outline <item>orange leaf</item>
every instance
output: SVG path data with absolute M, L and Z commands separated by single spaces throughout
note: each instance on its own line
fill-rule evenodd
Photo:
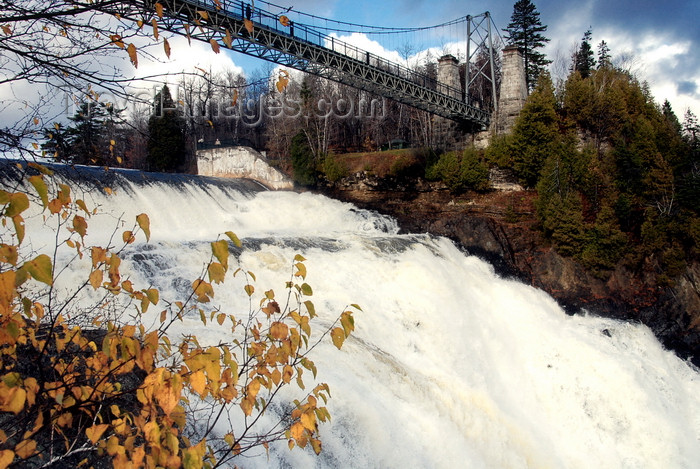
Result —
M 251 20 L 247 19 L 245 19 L 244 22 L 245 29 L 247 30 L 249 34 L 253 34 L 254 30 L 253 22 Z
M 158 40 L 159 36 L 159 33 L 157 21 L 155 18 L 153 19 L 152 20 L 153 34 L 156 40 Z
M 110 35 L 110 38 L 114 44 L 118 46 L 119 48 L 124 49 L 125 45 L 123 41 L 121 36 L 117 34 L 112 34 L 114 35 Z
M 161 3 L 157 2 L 156 2 L 154 6 L 155 6 L 156 12 L 159 18 L 163 19 L 163 6 Z
M 274 340 L 282 340 L 287 338 L 288 334 L 288 326 L 281 322 L 273 322 L 270 328 L 270 334 Z
M 134 67 L 136 68 L 138 67 L 138 63 L 137 50 L 134 44 L 129 44 L 127 48 L 127 52 L 129 56 L 131 62 Z
M 197 12 L 201 17 L 203 19 L 208 21 L 209 15 L 207 11 L 203 11 L 199 10 Z
M 164 38 L 164 40 L 163 44 L 165 53 L 168 58 L 170 58 L 171 52 L 171 48 L 167 38 Z
M 288 27 L 290 26 L 291 22 L 289 18 L 285 15 L 283 15 L 279 17 L 279 21 L 283 26 Z
M 132 244 L 135 240 L 135 236 L 134 236 L 132 231 L 128 230 L 123 232 L 123 242 L 126 244 Z
M 77 215 L 76 215 L 73 220 L 73 227 L 77 233 L 79 233 L 83 238 L 85 237 L 88 225 L 84 217 Z
M 214 52 L 218 54 L 220 52 L 220 48 L 218 43 L 213 37 L 210 41 L 211 47 Z

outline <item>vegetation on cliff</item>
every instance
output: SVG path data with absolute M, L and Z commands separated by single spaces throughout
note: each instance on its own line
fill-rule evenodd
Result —
M 538 191 L 537 214 L 544 234 L 562 254 L 573 256 L 602 278 L 621 261 L 634 269 L 653 268 L 660 284 L 667 284 L 684 270 L 686 259 L 697 258 L 700 239 L 700 136 L 696 117 L 689 110 L 682 125 L 667 102 L 661 107 L 655 104 L 645 84 L 639 82 L 630 74 L 603 62 L 585 78 L 578 70 L 573 71 L 560 89 L 556 91 L 547 74 L 542 75 L 516 123 L 512 133 L 492 146 L 487 153 L 493 164 L 512 169 L 524 185 Z

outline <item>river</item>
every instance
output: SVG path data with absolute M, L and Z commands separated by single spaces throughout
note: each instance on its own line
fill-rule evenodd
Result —
M 256 291 L 284 290 L 295 254 L 305 257 L 314 302 L 323 324 L 330 324 L 349 304 L 358 303 L 363 310 L 355 314 L 356 330 L 339 352 L 328 340 L 313 352 L 319 380 L 329 384 L 332 396 L 327 405 L 333 419 L 319 430 L 324 447 L 320 457 L 302 449 L 288 450 L 285 442 L 236 462 L 243 468 L 688 468 L 697 468 L 700 460 L 700 374 L 693 367 L 662 347 L 648 328 L 642 325 L 583 315 L 568 316 L 549 295 L 522 283 L 496 275 L 491 265 L 464 252 L 444 237 L 398 234 L 397 224 L 390 218 L 315 194 L 266 191 L 251 182 L 81 169 L 72 177 L 75 193 L 101 212 L 89 220 L 88 236 L 94 243 L 106 242 L 121 223 L 145 211 L 152 221 L 150 243 L 141 238 L 125 253 L 123 269 L 136 284 L 159 287 L 162 298 L 182 299 L 191 280 L 200 275 L 211 251 L 208 244 L 229 229 L 241 238 L 244 250 L 236 252 L 240 265 L 256 274 Z M 248 300 L 239 288 L 217 290 L 215 301 L 226 311 L 247 311 Z M 196 332 L 203 342 L 219 342 L 216 330 L 188 317 L 173 334 Z M 31 245 L 40 250 L 51 241 L 35 234 Z M 68 271 L 60 280 L 66 285 L 75 280 Z M 114 195 L 95 189 L 109 185 Z

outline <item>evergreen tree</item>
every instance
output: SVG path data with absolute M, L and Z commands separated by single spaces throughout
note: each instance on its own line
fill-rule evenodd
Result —
M 47 156 L 52 157 L 58 161 L 69 162 L 71 157 L 69 137 L 69 130 L 59 123 L 54 123 L 53 128 L 47 128 L 42 131 L 45 142 L 41 146 L 42 150 L 45 151 Z
M 68 118 L 74 125 L 70 126 L 68 131 L 70 151 L 70 159 L 74 164 L 98 165 L 102 165 L 106 164 L 103 151 L 105 142 L 103 136 L 103 123 L 106 113 L 104 105 L 90 102 L 83 102 L 74 116 Z
M 559 135 L 558 118 L 556 110 L 556 100 L 550 76 L 546 73 L 540 76 L 536 89 L 530 96 L 515 124 L 513 131 L 510 148 L 513 159 L 513 169 L 524 184 L 529 187 L 535 187 L 539 179 L 541 170 L 546 160 L 557 151 L 560 142 Z
M 290 151 L 293 170 L 293 175 L 294 181 L 304 186 L 309 186 L 315 184 L 315 167 L 312 149 L 309 144 L 306 134 L 301 130 L 292 138 Z
M 602 39 L 598 46 L 598 68 L 611 68 L 612 64 L 610 50 L 607 43 Z
M 590 76 L 595 67 L 595 60 L 593 51 L 591 45 L 592 30 L 589 28 L 584 34 L 583 38 L 574 58 L 574 71 L 578 71 L 584 79 Z
M 186 159 L 186 151 L 184 127 L 184 120 L 177 110 L 167 85 L 163 86 L 162 90 L 155 96 L 153 113 L 148 122 L 149 139 L 147 144 L 149 169 L 157 171 L 174 171 L 182 168 Z
M 547 59 L 545 55 L 537 50 L 543 47 L 550 40 L 542 34 L 547 30 L 547 26 L 541 24 L 540 15 L 535 6 L 530 0 L 519 0 L 515 3 L 510 23 L 505 30 L 508 44 L 516 46 L 521 50 L 524 56 L 527 86 L 529 91 L 533 90 L 540 74 L 551 61 Z

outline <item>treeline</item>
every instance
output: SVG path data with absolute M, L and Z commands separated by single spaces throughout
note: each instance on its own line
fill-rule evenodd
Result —
M 688 110 L 681 125 L 667 100 L 661 107 L 655 104 L 646 84 L 638 82 L 633 75 L 612 65 L 606 43 L 601 44 L 597 64 L 590 47 L 588 31 L 572 59 L 571 74 L 557 90 L 547 74 L 542 75 L 521 113 L 511 134 L 496 140 L 485 154 L 492 164 L 513 170 L 524 186 L 537 189 L 537 216 L 543 232 L 561 254 L 575 257 L 594 273 L 603 278 L 621 262 L 630 267 L 651 269 L 660 284 L 667 284 L 684 270 L 687 258 L 698 258 L 700 241 L 700 130 L 696 116 Z
M 217 144 L 243 144 L 267 151 L 270 158 L 292 172 L 292 140 L 299 134 L 311 165 L 322 165 L 326 154 L 352 151 L 376 150 L 391 140 L 402 139 L 418 146 L 433 146 L 432 120 L 429 114 L 378 96 L 318 77 L 269 68 L 258 72 L 248 79 L 230 71 L 216 74 L 208 72 L 184 76 L 178 83 L 163 86 L 148 102 L 130 103 L 129 109 L 94 99 L 92 95 L 76 102 L 75 111 L 67 122 L 57 122 L 43 130 L 45 155 L 72 164 L 102 165 L 161 171 L 196 172 L 195 149 Z M 415 68 L 432 75 L 436 73 L 432 58 L 428 57 L 424 64 L 413 64 Z

